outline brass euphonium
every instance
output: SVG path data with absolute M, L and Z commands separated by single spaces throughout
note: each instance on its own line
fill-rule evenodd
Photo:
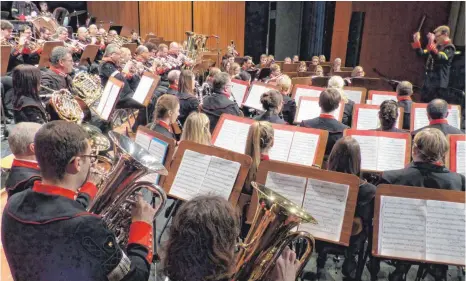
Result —
M 236 272 L 232 280 L 239 281 L 251 281 L 262 280 L 269 274 L 285 247 L 298 238 L 302 238 L 306 240 L 307 248 L 300 260 L 300 267 L 297 272 L 298 277 L 310 257 L 315 243 L 313 236 L 306 232 L 289 232 L 294 228 L 303 222 L 308 223 L 318 223 L 315 219 L 304 210 L 284 197 L 261 184 L 253 182 L 251 184 L 258 194 L 258 209 L 256 212 L 255 217 L 244 243 L 240 245 L 240 251 L 237 256 L 236 261 Z
M 134 142 L 129 138 L 116 132 L 110 131 L 109 136 L 113 143 L 114 153 L 114 160 L 111 171 L 107 174 L 103 182 L 100 186 L 96 196 L 89 208 L 90 212 L 101 215 L 110 230 L 114 232 L 118 243 L 122 246 L 126 246 L 128 239 L 129 231 L 129 227 L 131 223 L 131 212 L 132 202 L 127 202 L 134 199 L 135 193 L 142 188 L 146 188 L 160 199 L 154 218 L 158 215 L 163 208 L 166 202 L 166 194 L 162 188 L 150 182 L 144 181 L 138 181 L 144 176 L 151 173 L 157 173 L 161 175 L 167 175 L 167 171 L 163 165 L 158 161 L 145 149 Z

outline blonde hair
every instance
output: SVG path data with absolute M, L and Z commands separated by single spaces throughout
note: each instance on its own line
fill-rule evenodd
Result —
M 280 72 L 281 70 L 280 66 L 277 64 L 273 63 L 270 67 L 271 72 Z
M 230 76 L 234 76 L 240 73 L 241 68 L 239 64 L 238 63 L 234 63 L 230 66 L 229 71 Z
M 338 76 L 333 76 L 329 79 L 328 84 L 328 88 L 335 89 L 339 90 L 342 100 L 344 100 L 345 104 L 348 103 L 348 98 L 345 92 L 344 91 L 344 87 L 345 83 L 342 77 Z
M 273 146 L 274 134 L 274 130 L 271 123 L 264 121 L 256 121 L 250 126 L 246 143 L 246 150 L 245 154 L 250 156 L 252 159 L 252 164 L 247 177 L 246 186 L 249 190 L 251 181 L 255 181 L 258 168 L 261 161 L 261 153 L 269 149 Z
M 449 36 L 450 34 L 450 28 L 448 26 L 444 25 L 437 27 L 434 31 L 434 33 L 440 32 L 443 35 Z
M 326 59 L 325 55 L 320 55 L 319 58 L 319 60 L 323 58 L 324 61 L 326 61 Z
M 364 75 L 364 71 L 362 66 L 357 66 L 352 70 L 351 77 L 355 77 L 355 76 L 357 72 L 357 71 L 361 70 L 363 73 Z
M 319 57 L 317 56 L 313 56 L 311 60 L 311 61 L 315 59 L 319 60 Z
M 192 141 L 200 144 L 209 145 L 211 144 L 210 121 L 206 114 L 198 112 L 192 112 L 187 118 L 184 124 L 182 133 L 180 141 L 184 141 L 182 140 Z
M 277 85 L 279 89 L 280 92 L 287 92 L 291 89 L 292 85 L 292 82 L 289 76 L 287 75 L 282 75 L 277 81 Z
M 426 128 L 416 134 L 413 141 L 413 151 L 417 149 L 419 157 L 426 162 L 432 163 L 440 161 L 444 162 L 444 158 L 449 148 L 449 144 L 447 139 L 443 133 L 439 130 L 435 128 Z

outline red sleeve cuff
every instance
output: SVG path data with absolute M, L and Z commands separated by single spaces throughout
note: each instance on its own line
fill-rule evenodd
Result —
M 415 43 L 414 41 L 411 45 L 413 49 L 417 49 L 421 48 L 421 44 L 420 41 L 416 41 Z
M 101 44 L 99 49 L 102 50 L 103 50 L 107 47 L 103 44 Z
M 130 73 L 125 73 L 125 77 L 126 79 L 130 79 L 134 76 Z
M 31 52 L 32 51 L 28 48 L 23 48 L 22 53 L 23 54 L 30 54 Z
M 131 224 L 129 234 L 128 245 L 133 243 L 135 244 L 139 244 L 146 247 L 149 251 L 147 257 L 146 255 L 146 259 L 150 262 L 152 261 L 153 252 L 152 247 L 152 235 L 153 237 L 152 225 L 149 224 L 145 222 L 140 221 L 136 221 Z
M 98 189 L 97 188 L 94 184 L 90 182 L 86 182 L 82 187 L 81 186 L 80 193 L 85 193 L 89 195 L 91 200 L 93 200 L 96 195 Z
M 438 50 L 435 45 L 435 44 L 432 43 L 427 45 L 427 50 L 428 50 L 434 53 L 435 54 L 439 53 L 438 52 Z

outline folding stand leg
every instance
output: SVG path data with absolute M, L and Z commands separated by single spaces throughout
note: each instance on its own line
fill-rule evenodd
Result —
M 365 252 L 364 249 L 365 243 L 361 243 L 361 247 L 359 248 L 358 257 L 358 262 L 356 272 L 356 280 L 361 280 L 362 275 L 367 258 L 368 257 L 367 250 Z M 368 250 L 370 246 L 370 245 L 368 243 L 367 248 Z
M 176 202 L 169 214 L 168 218 L 163 227 L 160 235 L 158 239 L 158 243 L 160 246 L 161 242 L 161 239 L 163 235 L 163 234 L 167 227 L 172 217 L 174 212 L 178 207 L 181 201 L 176 199 L 175 198 Z
M 419 266 L 415 280 L 415 281 L 419 281 L 424 278 L 427 273 L 426 266 L 427 268 L 426 264 L 420 264 Z M 425 275 L 424 273 L 425 271 Z

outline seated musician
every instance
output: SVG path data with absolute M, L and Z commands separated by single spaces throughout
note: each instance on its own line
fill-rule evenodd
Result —
M 342 267 L 342 275 L 346 277 L 352 277 L 354 279 L 357 265 L 355 257 L 362 244 L 364 244 L 370 232 L 372 225 L 374 203 L 374 199 L 376 191 L 376 187 L 361 178 L 359 186 L 357 201 L 355 212 L 355 221 L 361 220 L 362 226 L 362 230 L 358 233 L 352 233 L 348 247 L 343 247 L 344 254 L 345 258 Z M 361 153 L 359 144 L 354 138 L 347 136 L 337 141 L 330 154 L 328 161 L 328 170 L 355 175 L 359 177 L 361 174 Z M 317 261 L 317 275 L 319 276 L 324 267 L 327 255 L 323 249 L 327 247 L 338 248 L 343 248 L 340 246 L 320 241 L 316 241 L 316 250 L 319 254 Z
M 446 135 L 451 134 L 465 134 L 462 130 L 448 124 L 447 118 L 449 114 L 448 109 L 448 105 L 446 101 L 441 99 L 435 99 L 428 103 L 427 110 L 427 116 L 429 120 L 429 125 L 419 129 L 412 132 L 412 136 L 415 136 L 419 132 L 427 128 L 434 128 L 438 129 Z
M 102 36 L 107 36 L 107 31 L 103 28 L 102 27 L 98 29 L 98 34 Z
M 222 72 L 215 75 L 213 79 L 212 86 L 213 93 L 209 96 L 204 97 L 203 102 L 201 106 L 201 111 L 205 113 L 209 117 L 210 123 L 210 130 L 212 133 L 214 129 L 221 115 L 221 114 L 225 113 L 238 116 L 242 116 L 242 113 L 235 101 L 230 100 L 231 92 L 231 86 L 232 88 L 231 80 L 228 74 Z
M 180 141 L 190 141 L 201 144 L 206 145 L 211 145 L 210 121 L 206 114 L 199 112 L 195 111 L 190 114 L 186 120 L 184 124 Z
M 192 64 L 192 61 L 186 56 L 182 53 L 180 51 L 180 47 L 178 43 L 176 42 L 172 42 L 169 46 L 169 55 L 175 58 L 176 60 L 180 61 L 180 63 L 184 65 L 188 65 Z
M 25 64 L 29 64 L 34 65 L 38 64 L 40 59 L 39 53 L 41 50 L 38 45 L 37 42 L 33 42 L 34 40 L 32 36 L 32 28 L 29 26 L 24 26 L 24 29 L 20 36 L 19 44 L 19 48 L 22 49 L 21 51 L 23 58 Z
M 169 83 L 169 87 L 167 91 L 166 90 L 166 94 L 175 95 L 175 96 L 178 95 L 178 88 L 181 71 L 174 69 L 176 70 L 172 70 L 168 73 L 167 78 Z
M 319 58 L 319 64 L 324 63 L 326 62 L 326 58 L 325 55 L 320 55 Z
M 183 203 L 177 212 L 170 227 L 170 235 L 163 254 L 162 265 L 164 275 L 170 280 L 179 280 L 202 281 L 208 280 L 223 281 L 232 280 L 235 270 L 235 254 L 237 246 L 236 242 L 240 233 L 240 220 L 234 207 L 227 201 L 221 197 L 207 196 L 200 196 Z M 266 280 L 275 281 L 295 281 L 297 268 L 300 264 L 296 259 L 296 254 L 286 247 L 281 256 L 277 259 L 276 266 L 273 270 L 273 277 Z
M 290 57 L 286 57 L 284 60 L 284 64 L 292 64 L 292 61 Z
M 31 17 L 36 17 L 40 12 L 36 5 L 31 1 L 12 1 L 11 11 L 11 15 L 14 19 L 19 20 L 29 20 L 33 18 Z
M 216 74 L 220 73 L 221 71 L 220 69 L 215 67 L 211 67 L 208 75 L 205 82 L 201 85 L 200 94 L 202 96 L 198 99 L 201 101 L 205 98 L 204 97 L 212 95 L 213 91 L 213 80 Z
M 386 171 L 382 174 L 381 184 L 390 184 L 452 190 L 465 191 L 465 179 L 464 175 L 450 171 L 444 164 L 444 160 L 449 148 L 449 144 L 447 139 L 441 131 L 435 128 L 426 128 L 419 132 L 414 138 L 412 152 L 413 162 L 409 164 L 406 168 L 398 170 Z M 389 275 L 389 281 L 405 280 L 403 278 L 407 273 L 411 267 L 411 263 L 407 262 L 398 261 L 394 272 Z M 431 265 L 435 281 L 443 281 L 447 280 L 447 275 L 448 265 Z
M 267 59 L 267 64 L 270 65 L 276 62 L 275 61 L 275 60 L 273 55 L 269 55 Z
M 128 245 L 125 252 L 120 248 L 114 233 L 107 228 L 101 217 L 88 213 L 83 205 L 75 201 L 78 189 L 87 181 L 94 160 L 86 133 L 79 125 L 64 121 L 54 121 L 44 125 L 37 133 L 34 140 L 35 154 L 41 171 L 42 181 L 36 181 L 32 189 L 13 195 L 8 201 L 2 220 L 2 242 L 8 263 L 17 280 L 34 280 L 38 281 L 55 280 L 81 281 L 102 280 L 148 280 L 152 255 L 151 243 L 152 223 L 155 212 L 143 199 L 141 195 L 137 195 L 132 211 L 132 222 L 130 228 Z M 29 239 L 32 237 L 40 237 L 40 239 Z M 98 190 L 94 187 L 94 194 Z
M 321 113 L 320 116 L 313 119 L 303 120 L 300 125 L 302 127 L 312 128 L 326 130 L 329 132 L 328 140 L 325 151 L 325 156 L 328 156 L 337 140 L 343 136 L 343 131 L 349 127 L 340 122 L 335 119 L 333 115 L 334 111 L 338 109 L 341 98 L 340 90 L 331 88 L 328 88 L 322 92 L 319 97 L 319 105 L 321 109 Z
M 16 124 L 23 122 L 32 122 L 42 124 L 48 122 L 48 115 L 44 106 L 41 101 L 39 95 L 41 76 L 41 71 L 37 67 L 29 65 L 18 65 L 13 71 L 12 79 L 13 77 L 14 98 L 13 102 L 14 110 L 14 120 Z
M 234 79 L 244 81 L 250 83 L 251 79 L 251 75 L 247 72 L 242 70 L 240 70 L 240 72 L 233 77 L 231 78 Z
M 296 103 L 294 99 L 293 99 L 289 96 L 292 89 L 292 83 L 290 78 L 286 75 L 282 75 L 277 81 L 277 88 L 278 86 L 280 92 L 283 97 L 283 105 L 281 113 L 282 113 L 283 119 L 286 122 L 291 125 L 294 124 L 295 114 L 296 116 Z
M 88 28 L 88 32 L 90 37 L 95 37 L 99 36 L 98 31 L 98 29 L 96 25 L 94 24 L 90 24 Z
M 168 138 L 175 139 L 175 135 L 172 128 L 172 124 L 176 124 L 180 111 L 180 106 L 179 101 L 177 97 L 172 95 L 163 95 L 158 99 L 156 104 L 153 118 L 154 122 L 147 125 L 148 128 L 152 130 L 162 134 Z
M 269 83 L 273 85 L 275 85 L 279 78 L 283 75 L 281 72 L 280 66 L 277 64 L 272 64 L 270 67 L 271 72 L 268 80 L 267 83 Z
M 380 106 L 380 107 L 378 115 L 380 122 L 380 127 L 376 129 L 376 131 L 395 132 L 399 132 L 403 133 L 404 131 L 395 127 L 398 119 L 398 114 L 399 116 L 397 102 L 392 100 L 385 100 Z
M 224 60 L 225 59 L 231 64 L 235 63 L 235 57 L 231 54 L 227 54 L 224 56 Z
M 17 193 L 23 191 L 29 187 L 29 183 L 40 177 L 40 171 L 34 152 L 34 136 L 41 127 L 41 124 L 30 122 L 22 122 L 15 125 L 9 134 L 8 139 L 9 147 L 15 159 L 13 160 L 12 167 L 6 179 L 5 186 L 8 193 L 8 198 Z
M 405 130 L 409 130 L 410 128 L 411 107 L 413 102 L 412 101 L 411 96 L 413 92 L 413 86 L 410 82 L 406 81 L 402 81 L 397 85 L 396 90 L 397 94 L 398 106 L 404 109 L 403 128 Z
M 157 54 L 158 49 L 156 44 L 151 42 L 146 42 L 145 44 L 144 42 L 144 47 L 145 45 L 148 49 L 152 57 L 155 57 Z
M 316 65 L 315 71 L 315 75 L 312 76 L 312 78 L 317 77 L 322 77 L 324 76 L 324 72 L 322 66 L 318 65 L 317 67 Z
M 118 34 L 116 30 L 109 30 L 107 34 L 107 43 L 109 44 L 113 43 L 114 37 L 115 39 L 118 35 Z
M 141 63 L 144 67 L 149 68 L 151 67 L 151 64 L 149 62 L 152 56 L 147 47 L 143 45 L 139 46 L 138 46 L 135 51 L 135 60 Z
M 58 46 L 53 48 L 50 57 L 50 69 L 45 68 L 41 69 L 42 73 L 42 77 L 40 83 L 42 85 L 53 90 L 57 90 L 64 89 L 71 90 L 72 79 L 69 74 L 73 71 L 73 61 L 71 53 L 67 47 Z M 39 92 L 43 95 L 48 94 L 52 94 L 44 88 Z
M 10 53 L 10 56 L 8 64 L 7 73 L 9 73 L 17 66 L 24 63 L 24 61 L 22 55 L 23 49 L 19 47 L 16 43 L 13 38 L 11 38 L 14 26 L 9 21 L 5 20 L 2 20 L 0 21 L 1 33 L 1 45 L 9 45 L 13 47 Z
M 317 56 L 313 56 L 311 60 L 311 64 L 314 65 L 319 65 L 319 57 Z
M 301 61 L 299 64 L 299 66 L 297 72 L 306 72 L 308 70 L 306 64 L 306 62 L 305 61 Z
M 269 155 L 269 150 L 273 147 L 274 143 L 274 130 L 271 123 L 266 121 L 257 121 L 252 123 L 249 129 L 246 143 L 246 147 L 245 154 L 250 156 L 252 159 L 252 163 L 246 180 L 243 189 L 244 192 L 248 194 L 252 194 L 252 189 L 251 182 L 256 180 L 257 171 L 262 160 L 263 161 L 270 160 Z
M 179 100 L 180 104 L 180 113 L 179 120 L 182 126 L 189 115 L 192 111 L 197 111 L 199 106 L 199 101 L 196 96 L 194 92 L 195 82 L 195 77 L 193 73 L 189 70 L 183 70 L 179 76 L 178 91 L 177 96 Z
M 230 69 L 232 64 L 229 60 L 226 59 L 222 61 L 221 68 L 222 72 L 230 73 Z
M 58 27 L 54 36 L 53 36 L 55 40 L 65 42 L 68 40 L 69 36 L 69 34 L 67 28 L 63 27 Z
M 356 66 L 353 70 L 351 74 L 351 77 L 354 78 L 364 77 L 365 75 L 365 73 L 362 66 Z
M 331 73 L 338 72 L 342 71 L 341 70 L 341 58 L 336 58 L 333 63 L 331 71 Z
M 342 99 L 344 100 L 345 104 L 342 121 L 342 123 L 350 127 L 351 127 L 352 123 L 352 119 L 353 109 L 355 103 L 347 97 L 346 93 L 344 91 L 344 87 L 345 83 L 343 79 L 339 76 L 333 76 L 329 79 L 328 84 L 328 88 L 332 88 L 340 90 L 340 94 Z
M 131 51 L 127 48 L 123 47 L 119 50 L 121 50 L 120 64 L 123 68 L 122 69 L 122 73 L 125 74 L 131 89 L 136 90 L 141 78 L 141 76 L 144 72 L 145 70 L 142 64 L 137 64 L 133 63 Z
M 49 18 L 53 17 L 52 13 L 49 11 L 47 2 L 43 1 L 41 1 L 40 3 L 39 1 L 40 12 L 39 16 L 49 17 Z
M 229 72 L 229 74 L 232 79 L 241 72 L 241 68 L 239 64 L 237 63 L 233 63 L 230 68 L 228 74 Z
M 137 44 L 137 46 L 141 45 L 142 44 L 138 33 L 136 31 L 132 30 L 131 33 L 131 43 L 133 43 Z
M 266 54 L 262 54 L 260 57 L 260 62 L 257 66 L 256 64 L 256 68 L 265 68 L 269 67 L 268 62 L 268 56 Z
M 269 90 L 261 95 L 260 101 L 262 105 L 265 110 L 265 112 L 255 117 L 254 116 L 254 120 L 261 121 L 267 121 L 272 123 L 281 124 L 287 124 L 279 115 L 282 109 L 283 105 L 283 98 L 279 91 L 275 90 Z
M 244 56 L 242 62 L 242 66 L 241 66 L 243 71 L 245 71 L 252 70 L 254 67 L 252 59 L 252 57 L 248 56 Z
M 158 47 L 157 56 L 156 54 L 156 59 L 160 64 L 156 66 L 156 70 L 159 75 L 161 75 L 163 80 L 166 80 L 166 76 L 171 69 L 172 68 L 167 65 L 166 65 L 168 53 L 168 46 L 165 44 L 160 44 Z
M 294 55 L 293 58 L 293 63 L 298 63 L 299 61 L 299 56 L 298 55 Z
M 43 42 L 47 41 L 51 41 L 52 33 L 49 29 L 45 27 L 41 27 L 40 30 L 40 40 L 44 41 Z

